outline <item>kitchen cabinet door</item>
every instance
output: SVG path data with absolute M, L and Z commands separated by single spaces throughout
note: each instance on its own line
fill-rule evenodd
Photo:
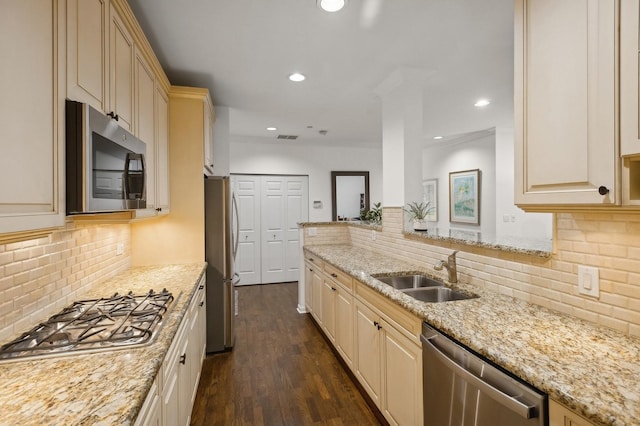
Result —
M 619 151 L 616 136 L 616 32 L 618 20 L 617 2 L 613 0 L 517 0 L 515 4 L 515 124 L 516 132 L 515 155 L 515 202 L 525 210 L 553 210 L 553 206 L 608 205 L 619 205 Z
M 620 20 L 620 134 L 621 156 L 640 155 L 640 74 L 639 62 L 640 58 L 640 0 L 625 0 L 621 2 Z
M 169 214 L 170 210 L 169 156 L 168 123 L 168 96 L 164 89 L 158 84 L 156 84 L 155 97 L 155 116 L 156 164 L 156 209 L 159 215 L 164 215 Z
M 203 119 L 204 123 L 204 140 L 203 144 L 204 156 L 204 173 L 207 175 L 213 175 L 214 162 L 213 155 L 213 128 L 215 116 L 213 107 L 208 98 L 204 100 L 204 115 Z
M 65 45 L 65 6 L 63 1 L 12 1 L 3 3 L 0 24 L 2 35 L 0 39 L 0 55 L 2 62 L 0 69 L 0 91 L 4 100 L 0 105 L 0 142 L 2 151 L 0 162 L 0 241 L 8 241 L 19 232 L 21 236 L 35 236 L 44 233 L 46 229 L 64 226 L 65 215 L 64 196 L 64 175 L 65 135 L 64 131 L 66 50 Z
M 67 97 L 72 100 L 87 103 L 99 111 L 106 112 L 108 107 L 107 96 L 107 82 L 108 68 L 107 64 L 108 40 L 109 31 L 108 27 L 109 5 L 108 0 L 67 0 L 67 93 Z
M 337 286 L 337 293 L 335 296 L 335 313 L 336 323 L 335 332 L 336 348 L 341 355 L 348 366 L 353 369 L 354 337 L 354 306 L 352 293 L 340 286 Z
M 158 381 L 157 377 L 152 386 L 134 423 L 134 426 L 159 426 L 163 424 L 162 419 L 161 399 L 158 392 Z
M 380 339 L 381 333 L 379 332 L 380 322 L 378 315 L 364 304 L 356 300 L 355 307 L 355 374 L 359 381 L 376 405 L 380 408 L 381 402 L 381 389 L 382 385 L 381 370 L 381 348 Z
M 382 330 L 382 364 L 383 380 L 382 411 L 391 425 L 415 425 L 422 424 L 422 348 L 397 331 L 386 321 L 381 320 Z
M 312 287 L 313 277 L 313 271 L 314 273 L 313 265 L 309 262 L 305 262 L 304 286 L 305 290 L 305 304 L 307 312 L 312 312 L 313 301 L 312 297 L 313 293 Z
M 337 285 L 325 277 L 322 283 L 322 327 L 330 341 L 335 345 L 336 321 L 336 301 Z
M 323 279 L 317 270 L 314 270 L 312 280 L 312 298 L 313 302 L 312 311 L 312 315 L 315 319 L 319 325 L 322 325 L 323 319 Z
M 580 416 L 553 400 L 549 399 L 549 426 L 593 426 L 592 423 Z
M 147 184 L 146 190 L 147 200 L 147 209 L 156 209 L 156 151 L 155 128 L 155 78 L 153 72 L 144 57 L 140 50 L 136 48 L 135 51 L 134 72 L 135 82 L 134 110 L 135 114 L 134 125 L 134 133 L 146 146 L 146 156 L 145 160 Z
M 134 80 L 134 41 L 129 31 L 112 3 L 110 10 L 110 33 L 109 46 L 110 56 L 109 65 L 110 81 L 109 112 L 118 116 L 117 121 L 119 125 L 133 133 L 134 107 L 134 94 L 133 90 Z

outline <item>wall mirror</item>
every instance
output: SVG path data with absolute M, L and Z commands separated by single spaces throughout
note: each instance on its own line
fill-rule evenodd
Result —
M 360 217 L 360 211 L 363 207 L 368 210 L 370 208 L 369 189 L 369 171 L 331 171 L 331 178 L 332 200 L 332 220 L 358 220 Z

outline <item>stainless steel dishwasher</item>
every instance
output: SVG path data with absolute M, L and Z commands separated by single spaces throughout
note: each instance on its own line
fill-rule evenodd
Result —
M 423 343 L 423 374 L 424 422 L 425 426 L 548 426 L 547 395 L 505 373 L 430 326 L 423 323 L 421 339 Z

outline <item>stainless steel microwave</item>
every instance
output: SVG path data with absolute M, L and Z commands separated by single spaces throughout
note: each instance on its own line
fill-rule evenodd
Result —
M 146 170 L 145 166 L 146 144 L 118 125 L 115 119 L 105 115 L 87 104 L 66 100 L 66 207 L 68 215 L 73 214 L 120 211 L 146 208 Z

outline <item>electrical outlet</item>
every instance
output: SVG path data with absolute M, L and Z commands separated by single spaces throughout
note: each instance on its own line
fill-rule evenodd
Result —
M 116 250 L 116 255 L 122 255 L 124 252 L 124 243 L 117 243 Z
M 598 298 L 599 296 L 599 269 L 595 267 L 591 267 L 579 265 L 578 268 L 578 293 Z
M 376 232 L 377 231 L 373 230 L 371 232 L 371 237 L 372 241 L 375 241 L 376 239 Z

